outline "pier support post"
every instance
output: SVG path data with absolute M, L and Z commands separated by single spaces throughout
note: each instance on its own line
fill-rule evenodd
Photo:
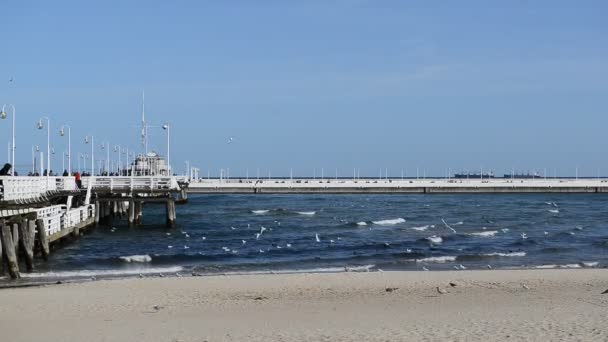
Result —
M 10 226 L 4 221 L 2 222 L 1 235 L 2 245 L 4 246 L 3 251 L 4 255 L 7 260 L 8 270 L 9 275 L 14 279 L 20 278 L 20 276 L 17 258 L 15 251 L 15 245 L 13 239 L 12 230 Z
M 21 248 L 24 252 L 26 268 L 27 272 L 33 272 L 33 250 L 34 246 L 35 224 L 32 220 L 22 220 L 19 225 L 20 242 Z
M 128 222 L 129 226 L 133 226 L 135 223 L 135 201 L 131 200 L 128 205 Z
M 172 199 L 166 201 L 166 209 L 167 219 L 166 223 L 167 227 L 171 228 L 175 228 L 176 224 L 176 220 L 175 201 Z
M 13 223 L 12 226 L 12 237 L 16 255 L 19 256 L 19 224 L 17 223 Z
M 100 207 L 100 203 L 99 201 L 95 201 L 95 219 L 94 221 L 96 225 L 99 224 L 100 218 L 100 212 L 101 208 Z
M 45 224 L 43 219 L 37 219 L 36 221 L 36 225 L 38 233 L 38 237 L 41 253 L 42 256 L 45 261 L 48 260 L 49 252 L 50 254 L 49 246 L 49 242 L 46 229 Z
M 136 201 L 135 204 L 135 222 L 136 224 L 140 224 L 142 223 L 143 209 L 143 202 L 139 201 Z

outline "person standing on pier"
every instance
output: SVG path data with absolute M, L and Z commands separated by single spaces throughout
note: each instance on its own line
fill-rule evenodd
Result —
M 13 166 L 9 163 L 6 163 L 0 171 L 0 176 L 5 176 L 10 175 L 10 171 L 12 167 Z

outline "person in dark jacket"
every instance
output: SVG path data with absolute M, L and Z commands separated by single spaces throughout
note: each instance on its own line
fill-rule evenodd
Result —
M 9 163 L 6 163 L 0 170 L 0 176 L 3 176 L 10 175 L 10 171 L 12 167 L 13 166 Z

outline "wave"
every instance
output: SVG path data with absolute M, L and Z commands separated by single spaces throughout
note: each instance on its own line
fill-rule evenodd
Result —
M 581 262 L 580 264 L 584 267 L 593 268 L 598 266 L 599 264 L 599 262 L 595 261 L 593 262 Z
M 495 252 L 491 253 L 482 254 L 483 256 L 496 257 L 522 257 L 526 256 L 526 252 L 512 252 L 504 253 L 498 252 Z
M 405 219 L 401 218 L 398 218 L 394 219 L 389 219 L 374 221 L 372 221 L 373 224 L 378 225 L 395 225 L 401 223 L 405 223 L 406 221 Z
M 426 226 L 411 227 L 407 229 L 409 229 L 419 231 L 423 231 L 427 230 L 430 226 L 428 225 L 424 225 Z
M 443 242 L 443 238 L 440 236 L 432 235 L 434 236 L 427 237 L 426 240 L 427 240 L 433 244 L 441 244 Z
M 314 211 L 307 211 L 303 212 L 295 212 L 300 215 L 311 216 L 315 215 L 317 213 Z
M 251 210 L 252 213 L 258 215 L 266 214 L 270 211 L 268 210 Z
M 559 210 L 557 209 L 550 209 L 547 211 L 551 213 L 558 214 L 559 212 Z
M 440 256 L 438 257 L 429 257 L 420 259 L 416 259 L 416 262 L 421 263 L 441 263 L 452 262 L 456 261 L 457 257 L 455 256 Z
M 483 237 L 491 237 L 495 236 L 498 232 L 499 231 L 492 231 L 474 232 L 469 234 L 469 235 Z
M 172 267 L 148 268 L 111 269 L 109 270 L 91 270 L 69 271 L 50 272 L 38 273 L 25 273 L 21 275 L 24 278 L 74 278 L 100 276 L 125 276 L 143 274 L 173 273 L 182 271 L 184 268 L 180 266 L 174 266 Z
M 367 226 L 367 222 L 363 221 L 359 221 L 361 222 L 357 222 L 356 225 L 361 226 Z
M 152 258 L 148 255 L 132 255 L 130 256 L 124 256 L 118 257 L 122 260 L 129 263 L 144 263 L 151 262 Z

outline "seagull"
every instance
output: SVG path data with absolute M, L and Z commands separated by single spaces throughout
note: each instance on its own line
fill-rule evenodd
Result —
M 206 237 L 204 236 L 203 235 L 202 240 L 206 240 Z
M 172 234 L 167 232 L 166 235 L 168 236 L 172 236 L 170 235 Z
M 242 244 L 245 245 L 246 244 L 246 240 L 242 240 Z
M 527 239 L 527 234 L 525 233 L 521 233 L 522 240 L 523 239 Z
M 14 80 L 12 77 L 9 79 L 9 83 L 12 83 Z
M 264 253 L 264 250 L 263 249 L 259 249 L 259 253 Z
M 261 235 L 260 233 L 256 233 L 255 237 L 256 235 L 256 240 L 258 240 Z
M 261 225 L 260 232 L 259 234 L 261 235 L 265 230 L 266 232 L 266 228 L 262 226 Z
M 236 230 L 236 228 L 232 226 L 231 225 L 231 230 Z
M 525 284 L 522 284 L 522 287 L 527 290 L 531 289 Z
M 409 248 L 407 248 L 406 251 L 406 253 L 410 253 L 413 251 Z
M 449 293 L 447 290 L 443 289 L 439 288 L 441 287 L 436 287 L 437 292 L 441 295 L 443 295 Z
M 605 291 L 600 294 L 608 294 L 608 289 L 605 290 Z
M 156 305 L 155 306 L 154 304 L 153 309 L 157 311 L 163 308 L 161 307 L 163 306 Z
M 334 240 L 330 240 L 330 243 L 333 244 L 334 242 Z
M 287 248 L 291 248 L 293 246 L 291 244 L 287 243 L 286 246 Z
M 234 138 L 233 137 L 229 137 L 228 142 L 228 144 L 231 144 L 234 140 Z
M 316 242 L 320 242 L 320 239 L 317 233 L 315 235 Z
M 174 248 L 172 247 L 174 246 L 170 245 L 166 247 L 169 249 Z
M 190 247 L 186 245 L 184 245 L 184 249 L 189 249 Z
M 422 269 L 424 271 L 429 271 L 429 269 L 427 267 L 423 266 Z
M 487 267 L 488 269 L 492 269 L 492 266 L 488 264 Z
M 141 272 L 139 275 L 139 278 L 144 278 L 144 276 Z
M 184 238 L 190 238 L 190 235 L 186 233 L 184 236 L 186 237 Z

